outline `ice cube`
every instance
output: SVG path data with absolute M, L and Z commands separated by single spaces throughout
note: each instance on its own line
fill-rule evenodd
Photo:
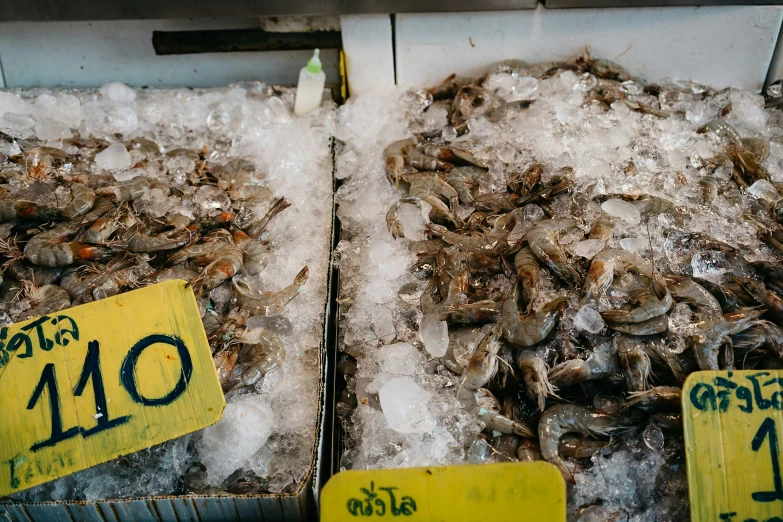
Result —
M 70 128 L 66 124 L 47 118 L 36 120 L 35 127 L 35 132 L 39 139 L 46 141 L 58 140 L 70 138 L 72 135 Z
M 291 119 L 290 112 L 288 108 L 281 98 L 276 96 L 271 96 L 267 102 L 267 107 L 264 111 L 265 115 L 273 122 L 283 124 L 289 122 Z
M 207 127 L 213 132 L 217 133 L 226 131 L 228 129 L 231 119 L 230 115 L 223 111 L 214 110 L 210 112 L 207 118 Z
M 380 388 L 379 395 L 382 411 L 389 426 L 394 430 L 401 433 L 430 433 L 436 427 L 436 422 L 427 408 L 428 396 L 410 377 L 394 377 L 388 381 Z
M 528 99 L 534 94 L 538 87 L 538 81 L 536 78 L 529 76 L 522 76 L 517 78 L 517 82 L 514 88 L 519 99 Z
M 640 253 L 644 252 L 648 250 L 650 245 L 648 238 L 631 237 L 633 238 L 625 238 L 619 241 L 620 247 L 625 250 L 636 253 Z
M 438 320 L 436 316 L 425 316 L 422 320 L 419 327 L 419 335 L 427 351 L 435 357 L 442 357 L 446 352 L 449 344 L 448 327 L 445 321 Z
M 600 333 L 606 325 L 605 322 L 598 311 L 594 308 L 588 305 L 584 305 L 577 313 L 574 317 L 573 323 L 574 327 L 584 330 L 590 333 Z
M 646 446 L 655 451 L 658 452 L 662 451 L 664 446 L 664 435 L 660 427 L 653 424 L 648 425 L 643 434 L 643 439 Z
M 762 199 L 770 203 L 774 203 L 781 197 L 777 190 L 770 181 L 763 179 L 759 179 L 752 184 L 746 191 L 757 199 Z
M 620 85 L 619 90 L 624 93 L 631 96 L 642 94 L 643 89 L 640 85 L 632 80 L 629 80 L 624 82 Z
M 574 85 L 574 89 L 578 89 L 584 92 L 587 92 L 591 90 L 597 85 L 597 79 L 592 73 L 586 72 L 581 75 L 576 85 Z
M 109 83 L 101 87 L 100 92 L 104 99 L 111 104 L 122 105 L 129 105 L 135 100 L 136 94 L 134 90 L 127 86 L 121 83 Z
M 761 131 L 766 127 L 768 115 L 764 108 L 764 97 L 747 91 L 732 89 L 729 98 L 731 106 L 730 118 L 735 118 L 748 127 L 756 130 Z
M 717 251 L 703 251 L 697 253 L 692 257 L 691 264 L 694 277 L 714 280 L 724 274 L 731 268 L 723 252 Z
M 392 253 L 394 246 L 387 241 L 383 240 L 378 240 L 373 243 L 368 250 L 368 260 L 374 265 L 380 267 L 388 260 Z
M 493 450 L 486 440 L 484 438 L 478 437 L 472 443 L 466 454 L 466 461 L 473 463 L 485 463 L 491 461 Z
M 455 339 L 453 349 L 454 358 L 458 364 L 467 365 L 475 350 L 480 341 L 485 337 L 486 333 L 481 331 L 475 331 L 473 332 L 465 333 L 460 335 Z
M 205 185 L 200 187 L 194 196 L 194 200 L 200 207 L 206 211 L 225 209 L 226 210 L 230 209 L 231 202 L 226 192 L 216 186 L 209 185 Z
M 639 224 L 641 220 L 641 216 L 639 210 L 632 204 L 626 201 L 619 199 L 609 199 L 602 204 L 601 207 L 603 211 L 612 216 L 620 218 L 631 225 Z
M 203 431 L 203 437 L 196 445 L 202 463 L 206 466 L 210 484 L 220 485 L 228 476 L 241 467 L 266 443 L 274 426 L 274 416 L 270 407 L 258 400 L 257 396 L 251 394 L 238 397 L 227 404 L 220 420 Z
M 534 204 L 530 204 L 523 207 L 523 212 L 522 216 L 523 220 L 535 223 L 542 220 L 545 215 L 544 210 L 538 205 Z
M 404 203 L 397 208 L 397 216 L 402 228 L 405 237 L 413 241 L 424 240 L 424 227 L 429 221 L 429 211 L 431 208 L 430 204 L 422 203 L 426 210 L 423 210 L 414 204 Z
M 0 119 L 0 126 L 5 125 L 19 137 L 25 137 L 29 135 L 31 129 L 35 124 L 35 120 L 27 116 L 10 112 L 6 112 Z
M 733 166 L 726 164 L 724 164 L 717 167 L 714 172 L 714 177 L 721 180 L 727 180 L 731 178 L 733 174 Z
M 138 128 L 138 119 L 134 110 L 129 107 L 116 107 L 106 113 L 106 124 L 111 132 L 126 135 L 130 134 Z
M 95 162 L 100 169 L 107 170 L 119 170 L 128 169 L 131 164 L 131 158 L 129 153 L 124 145 L 119 143 L 115 143 L 106 148 L 95 156 Z
M 576 255 L 587 259 L 591 259 L 605 247 L 605 242 L 598 239 L 585 239 L 587 240 L 580 241 L 574 245 L 574 251 Z

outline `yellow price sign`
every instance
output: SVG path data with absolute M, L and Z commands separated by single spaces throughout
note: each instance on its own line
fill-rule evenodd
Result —
M 193 293 L 183 280 L 163 283 L 1 328 L 0 330 L 0 497 L 28 488 L 205 427 L 217 421 L 222 413 L 225 403 Z
M 783 480 L 781 476 L 781 442 L 783 438 L 783 371 L 760 370 L 756 371 L 703 371 L 692 374 L 685 383 L 682 396 L 684 429 L 691 510 L 691 519 L 695 522 L 783 522 Z
M 504 520 L 562 522 L 566 521 L 566 489 L 562 474 L 552 465 L 545 462 L 528 462 L 394 469 L 341 471 L 330 479 L 321 492 L 321 522 L 343 522 L 351 520 L 380 519 L 434 522 L 438 521 L 459 522 L 496 522 Z

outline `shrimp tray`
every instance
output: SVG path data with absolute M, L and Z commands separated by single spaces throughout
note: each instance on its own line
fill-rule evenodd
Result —
M 694 370 L 777 369 L 783 365 L 783 312 L 782 253 L 783 120 L 780 85 L 774 85 L 764 96 L 736 89 L 642 77 L 587 52 L 571 61 L 533 64 L 510 60 L 492 67 L 480 78 L 449 77 L 442 85 L 378 90 L 350 99 L 339 112 L 336 176 L 342 183 L 335 196 L 342 234 L 334 255 L 340 271 L 335 423 L 340 425 L 334 469 L 363 469 L 545 460 L 557 466 L 568 484 L 568 520 L 688 521 L 688 494 L 680 403 L 682 384 Z
M 133 89 L 118 83 L 91 90 L 12 90 L 0 92 L 0 189 L 2 193 L 0 319 L 2 326 L 171 279 L 184 279 L 192 285 L 227 404 L 220 422 L 208 428 L 20 492 L 0 501 L 0 511 L 15 520 L 129 520 L 307 519 L 314 513 L 318 454 L 322 423 L 331 250 L 334 230 L 332 129 L 338 116 L 331 100 L 306 117 L 293 118 L 294 89 L 245 82 L 215 89 Z

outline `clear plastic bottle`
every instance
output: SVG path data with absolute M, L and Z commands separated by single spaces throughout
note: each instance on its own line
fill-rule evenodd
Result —
M 297 116 L 306 114 L 320 107 L 323 95 L 323 91 L 325 83 L 325 74 L 322 69 L 322 64 L 319 58 L 319 49 L 315 49 L 313 57 L 307 63 L 306 67 L 301 69 L 296 93 L 296 97 L 294 111 Z

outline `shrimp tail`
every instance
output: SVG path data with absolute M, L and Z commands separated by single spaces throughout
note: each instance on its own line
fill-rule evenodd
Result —
M 308 279 L 309 275 L 309 267 L 305 266 L 297 275 L 294 279 L 294 284 L 300 286 L 300 287 L 304 285 Z
M 665 278 L 659 274 L 655 274 L 652 279 L 652 287 L 655 294 L 658 299 L 661 300 L 665 298 L 667 291 L 667 286 Z
M 74 254 L 74 257 L 86 261 L 102 261 L 110 259 L 114 256 L 114 252 L 110 248 L 88 244 L 80 241 L 75 241 L 71 243 L 71 248 Z
M 292 205 L 292 204 L 282 197 L 275 200 L 267 212 L 259 221 L 248 228 L 247 233 L 252 238 L 257 239 L 265 229 L 271 219 L 284 210 Z

